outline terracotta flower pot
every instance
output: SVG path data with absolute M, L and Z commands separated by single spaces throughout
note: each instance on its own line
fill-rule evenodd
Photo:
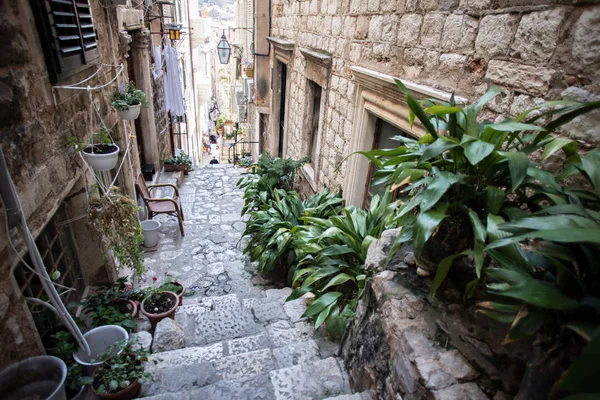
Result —
M 173 307 L 167 311 L 162 313 L 155 313 L 150 310 L 147 310 L 145 306 L 147 301 L 149 297 L 143 300 L 141 304 L 141 311 L 149 320 L 151 324 L 152 329 L 154 329 L 157 323 L 163 319 L 168 317 L 174 320 L 174 317 L 176 310 L 179 305 L 179 298 L 174 292 L 164 291 L 163 294 L 169 294 L 175 298 L 175 303 Z
M 105 394 L 97 393 L 94 384 L 90 385 L 93 393 L 99 399 L 124 400 L 129 400 L 135 398 L 140 394 L 141 386 L 137 378 L 130 385 L 116 393 Z M 94 371 L 93 375 L 94 379 L 100 369 L 100 367 Z M 124 355 L 135 357 L 131 353 L 127 353 Z M 136 365 L 140 363 L 139 361 L 136 361 Z
M 181 306 L 183 301 L 183 296 L 186 291 L 186 288 L 181 283 L 177 282 L 172 282 L 172 283 L 181 287 L 182 287 L 182 290 L 180 294 L 177 294 L 179 300 L 179 304 L 177 305 Z
M 124 299 L 120 299 L 115 302 L 120 303 L 129 304 L 131 307 L 131 314 L 133 318 L 136 318 L 138 314 L 138 305 L 133 301 Z
M 173 172 L 177 170 L 177 165 L 173 164 L 164 164 L 164 171 L 167 172 Z

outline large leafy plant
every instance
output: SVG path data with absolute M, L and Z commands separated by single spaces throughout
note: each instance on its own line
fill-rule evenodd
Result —
M 271 189 L 267 198 L 258 211 L 252 211 L 243 236 L 250 236 L 250 240 L 243 251 L 250 256 L 251 261 L 258 261 L 258 272 L 271 272 L 276 266 L 287 268 L 294 263 L 293 240 L 294 234 L 303 223 L 302 217 L 308 215 L 323 218 L 338 214 L 343 206 L 343 201 L 340 193 L 331 192 L 326 189 L 324 193 L 315 196 L 308 201 L 303 201 L 297 193 L 293 191 L 286 192 L 282 189 Z
M 115 109 L 123 111 L 124 110 L 128 110 L 130 106 L 135 105 L 147 105 L 147 99 L 145 93 L 141 90 L 136 88 L 135 82 L 131 81 L 126 84 L 125 90 L 121 91 L 114 92 L 111 98 L 111 104 Z
M 395 149 L 361 152 L 378 167 L 375 177 L 378 183 L 405 196 L 405 203 L 398 212 L 397 222 L 403 229 L 390 255 L 404 242 L 412 241 L 416 256 L 421 266 L 437 271 L 432 290 L 432 296 L 446 276 L 456 258 L 469 255 L 473 257 L 476 277 L 467 287 L 468 292 L 475 288 L 482 276 L 482 268 L 490 262 L 484 253 L 484 247 L 489 241 L 486 225 L 490 216 L 509 213 L 517 208 L 531 212 L 538 211 L 544 202 L 553 203 L 560 181 L 577 172 L 568 164 L 556 178 L 539 163 L 533 155 L 541 153 L 541 162 L 562 148 L 568 161 L 576 157 L 576 142 L 563 138 L 550 136 L 551 132 L 579 115 L 600 106 L 600 102 L 585 104 L 570 102 L 549 102 L 537 108 L 538 115 L 530 119 L 532 109 L 513 119 L 495 123 L 479 119 L 479 115 L 486 103 L 502 93 L 500 89 L 493 87 L 472 105 L 458 107 L 452 95 L 449 102 L 434 100 L 417 101 L 405 86 L 397 79 L 396 84 L 406 96 L 410 112 L 409 118 L 412 125 L 416 116 L 426 133 L 420 140 L 400 137 L 401 145 Z M 542 127 L 533 123 L 553 116 L 557 117 Z
M 304 225 L 297 228 L 295 232 L 294 246 L 298 264 L 291 269 L 292 279 L 292 286 L 296 288 L 287 300 L 293 300 L 311 291 L 316 297 L 303 315 L 314 318 L 316 329 L 325 322 L 331 337 L 340 337 L 347 320 L 353 313 L 366 281 L 365 261 L 370 244 L 382 235 L 383 230 L 393 227 L 394 212 L 398 202 L 392 202 L 392 194 L 388 192 L 384 197 L 374 196 L 367 211 L 350 205 L 343 209 L 341 214 L 325 217 L 306 216 L 301 218 Z

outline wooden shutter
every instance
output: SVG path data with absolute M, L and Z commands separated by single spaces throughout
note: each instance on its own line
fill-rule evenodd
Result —
M 56 82 L 80 71 L 99 59 L 97 37 L 93 22 L 89 0 L 31 0 L 41 42 L 43 46 L 51 81 Z

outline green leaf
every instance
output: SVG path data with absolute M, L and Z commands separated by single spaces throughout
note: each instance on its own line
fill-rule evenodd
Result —
M 462 111 L 462 108 L 454 106 L 454 107 L 445 106 L 439 105 L 435 105 L 429 107 L 424 110 L 427 113 L 435 115 L 439 115 L 454 114 Z
M 440 136 L 436 141 L 426 147 L 425 151 L 423 153 L 418 162 L 420 164 L 442 154 L 447 151 L 459 145 L 445 137 Z
M 342 294 L 341 292 L 329 292 L 317 298 L 313 302 L 307 309 L 301 317 L 310 317 L 316 315 L 322 311 L 327 307 L 337 300 Z
M 485 126 L 498 131 L 510 132 L 519 131 L 545 131 L 546 129 L 537 125 L 530 124 L 526 124 L 512 121 L 506 121 L 508 122 L 503 122 L 495 124 L 489 124 Z
M 527 174 L 529 163 L 529 159 L 526 154 L 519 152 L 497 152 L 508 160 L 511 179 L 511 191 L 514 192 L 519 186 Z
M 456 175 L 450 172 L 438 172 L 433 178 L 433 179 L 426 189 L 417 196 L 421 197 L 420 204 L 420 208 L 421 212 L 424 212 L 435 206 L 452 185 L 460 181 L 460 178 Z
M 319 328 L 322 324 L 329 316 L 333 308 L 336 306 L 337 300 L 331 304 L 323 310 L 320 312 L 315 321 L 315 330 Z
M 446 277 L 455 259 L 460 256 L 465 255 L 465 251 L 461 253 L 459 253 L 445 257 L 440 263 L 437 270 L 430 292 L 430 297 L 434 297 L 438 288 L 442 284 Z
M 114 379 L 109 382 L 109 390 L 112 391 L 116 391 L 118 389 L 119 385 L 118 381 Z
M 340 273 L 333 278 L 323 287 L 322 291 L 324 291 L 333 286 L 341 285 L 342 284 L 350 280 L 354 280 L 354 278 L 345 273 Z
M 555 137 L 550 143 L 545 146 L 544 151 L 542 155 L 542 161 L 544 161 L 553 154 L 560 149 L 564 149 L 565 154 L 569 155 L 576 151 L 577 146 L 576 142 L 570 139 L 562 137 Z
M 585 155 L 581 157 L 582 168 L 586 173 L 595 189 L 597 194 L 600 196 L 600 148 L 596 148 Z
M 505 198 L 505 192 L 501 189 L 491 185 L 487 186 L 486 197 L 486 212 L 494 215 L 498 214 L 501 208 L 503 202 Z
M 532 307 L 529 307 L 524 303 L 515 318 L 503 343 L 506 344 L 524 337 L 530 336 L 537 332 L 546 321 L 547 317 L 545 313 Z
M 494 291 L 498 295 L 515 298 L 543 308 L 555 310 L 571 310 L 580 307 L 577 301 L 565 295 L 554 286 L 546 282 L 540 281 L 526 275 L 526 274 L 499 268 L 487 268 L 486 273 L 490 276 L 501 281 L 507 282 L 510 286 L 506 289 Z
M 413 245 L 415 249 L 415 253 L 416 259 L 420 257 L 423 247 L 446 216 L 446 214 L 435 210 L 431 210 L 419 215 L 415 223 L 414 241 Z
M 469 161 L 472 165 L 476 165 L 495 150 L 495 144 L 487 143 L 471 136 L 463 135 L 461 140 L 461 144 L 464 149 L 464 155 Z
M 484 259 L 483 249 L 484 249 L 487 236 L 486 229 L 479 219 L 477 215 L 473 210 L 469 209 L 469 218 L 473 229 L 474 237 L 474 246 L 473 250 L 474 264 L 476 271 L 477 277 L 480 278 L 481 276 L 481 270 L 483 265 Z
M 420 121 L 423 125 L 428 133 L 432 136 L 437 139 L 439 135 L 438 134 L 435 128 L 429 119 L 429 118 L 420 105 L 417 100 L 413 97 L 411 93 L 406 87 L 399 79 L 395 79 L 396 84 L 402 92 L 406 95 L 407 99 L 407 103 L 410 109 Z
M 563 392 L 575 394 L 576 393 L 595 393 L 597 396 L 600 392 L 600 381 L 598 378 L 598 360 L 600 360 L 600 329 L 596 329 L 596 331 L 592 337 L 590 342 L 583 348 L 578 358 L 572 363 L 570 367 L 562 376 L 552 389 L 552 393 Z

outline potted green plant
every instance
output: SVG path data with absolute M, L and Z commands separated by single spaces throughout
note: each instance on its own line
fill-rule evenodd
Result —
M 177 161 L 175 157 L 170 157 L 163 160 L 163 165 L 165 173 L 166 172 L 173 172 L 177 170 Z
M 152 290 L 148 296 L 141 302 L 141 311 L 150 321 L 152 328 L 154 329 L 157 323 L 163 319 L 168 317 L 174 319 L 175 312 L 179 304 L 179 299 L 176 293 L 168 291 L 156 290 Z
M 123 120 L 134 120 L 139 116 L 142 105 L 146 105 L 147 101 L 145 93 L 141 90 L 136 88 L 135 83 L 136 82 L 130 81 L 126 86 L 124 91 L 118 91 L 113 93 L 111 100 L 111 104 L 117 111 Z
M 181 150 L 179 150 L 177 156 L 175 157 L 177 166 L 177 169 L 180 170 L 184 171 L 184 175 L 188 175 L 190 170 L 192 169 L 192 162 L 190 157 Z
M 66 144 L 69 146 L 74 146 L 76 151 L 80 151 L 85 161 L 96 171 L 107 171 L 112 169 L 117 165 L 119 152 L 120 148 L 113 141 L 111 137 L 113 131 L 105 126 L 102 126 L 99 131 L 92 133 L 90 144 L 84 144 L 82 138 L 70 137 Z
M 143 231 L 138 218 L 138 204 L 133 200 L 114 191 L 106 195 L 92 196 L 89 201 L 87 225 L 99 235 L 106 254 L 111 255 L 116 259 L 116 269 L 125 267 L 130 268 L 136 276 L 140 276 L 146 271 L 143 261 L 143 251 L 139 249 L 143 242 Z
M 149 351 L 140 346 L 134 347 L 135 341 L 128 341 L 124 347 L 122 353 L 110 357 L 104 363 L 97 368 L 93 375 L 92 391 L 100 399 L 112 399 L 127 400 L 135 398 L 139 394 L 142 384 L 149 380 L 153 379 L 152 375 L 144 370 L 144 363 L 148 361 Z
M 138 308 L 136 304 L 127 297 L 127 277 L 123 277 L 114 282 L 104 283 L 99 285 L 97 292 L 93 295 L 87 297 L 80 302 L 70 303 L 70 306 L 83 306 L 83 313 L 91 318 L 93 326 L 112 325 L 117 325 L 122 327 L 128 331 L 131 331 L 137 328 L 137 324 L 135 320 L 138 312 Z
M 186 289 L 183 284 L 174 280 L 169 280 L 160 286 L 159 285 L 159 290 L 163 291 L 167 291 L 175 293 L 178 297 L 179 301 L 179 306 L 182 306 L 183 296 L 186 291 Z

